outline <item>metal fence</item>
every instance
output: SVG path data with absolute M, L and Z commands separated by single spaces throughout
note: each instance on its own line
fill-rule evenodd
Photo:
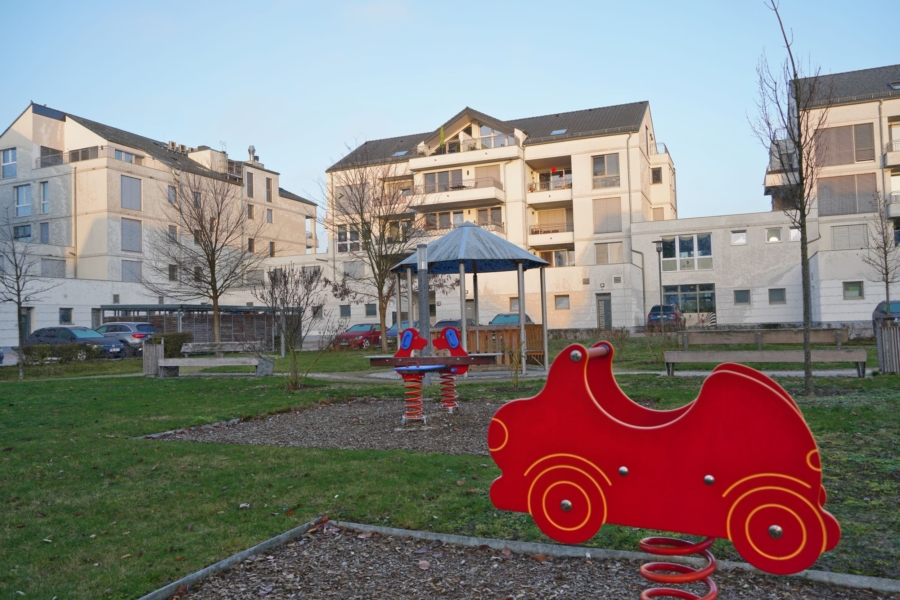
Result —
M 884 374 L 893 373 L 900 373 L 900 323 L 883 322 L 876 321 L 875 329 L 877 348 L 879 367 L 879 371 Z

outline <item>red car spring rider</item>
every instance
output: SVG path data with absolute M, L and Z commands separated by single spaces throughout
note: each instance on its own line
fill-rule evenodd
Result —
M 503 474 L 491 484 L 490 497 L 498 509 L 530 513 L 543 533 L 560 542 L 577 545 L 593 537 L 605 523 L 704 536 L 698 544 L 666 538 L 646 538 L 640 547 L 649 553 L 673 555 L 702 554 L 710 563 L 699 571 L 683 565 L 653 563 L 640 568 L 645 578 L 664 583 L 706 582 L 710 592 L 703 599 L 716 598 L 717 590 L 709 576 L 716 570 L 715 560 L 708 549 L 716 538 L 729 539 L 742 557 L 754 567 L 772 574 L 794 574 L 809 567 L 840 540 L 840 525 L 824 508 L 826 501 L 819 450 L 798 407 L 784 389 L 760 372 L 738 364 L 720 364 L 704 382 L 697 399 L 679 409 L 660 411 L 646 408 L 630 400 L 618 386 L 612 374 L 613 348 L 604 341 L 589 349 L 573 343 L 553 361 L 545 387 L 536 397 L 509 402 L 497 411 L 488 429 L 488 446 Z M 659 597 L 699 598 L 689 592 L 656 588 L 645 591 L 641 598 Z M 662 570 L 679 572 L 675 576 L 657 573 Z
M 455 380 L 456 376 L 464 374 L 468 371 L 468 366 L 460 365 L 445 368 L 440 371 L 441 389 L 441 409 L 453 413 L 458 407 Z M 467 352 L 460 343 L 460 334 L 458 330 L 452 327 L 445 327 L 432 342 L 434 349 L 448 351 L 451 356 L 468 356 Z
M 437 372 L 441 380 L 441 409 L 453 413 L 458 407 L 455 380 L 456 375 L 467 373 L 468 365 L 419 365 L 412 355 L 412 351 L 424 349 L 428 342 L 419 335 L 417 330 L 409 328 L 402 331 L 398 351 L 393 355 L 397 358 L 411 358 L 405 366 L 395 368 L 405 382 L 406 410 L 402 419 L 403 422 L 416 420 L 427 421 L 422 409 L 423 393 L 423 377 L 430 372 Z M 469 356 L 461 346 L 456 328 L 448 327 L 442 330 L 432 343 L 435 349 L 449 351 L 451 356 Z

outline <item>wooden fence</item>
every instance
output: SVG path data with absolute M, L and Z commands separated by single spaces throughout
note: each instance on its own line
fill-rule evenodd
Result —
M 881 321 L 876 323 L 875 329 L 879 367 L 879 371 L 884 374 L 893 373 L 900 373 L 900 323 L 893 323 Z
M 508 365 L 511 360 L 506 350 L 520 347 L 520 330 L 518 325 L 495 325 L 493 326 L 479 326 L 467 328 L 468 350 L 469 354 L 486 353 L 501 353 L 497 364 Z M 529 364 L 545 364 L 543 349 L 543 331 L 541 325 L 531 324 L 525 324 L 526 342 L 526 353 Z
M 146 376 L 158 376 L 159 360 L 164 357 L 164 344 L 165 340 L 160 340 L 160 344 L 154 344 L 144 343 L 142 353 L 143 361 L 143 374 Z

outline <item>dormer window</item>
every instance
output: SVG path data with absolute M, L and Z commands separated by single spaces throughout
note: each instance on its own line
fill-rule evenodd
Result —
M 408 152 L 408 150 L 404 150 L 393 153 L 392 157 L 398 157 L 406 155 Z
M 564 134 L 567 132 L 567 128 L 562 128 L 564 129 L 557 129 L 552 131 L 550 135 L 559 135 Z
M 480 130 L 480 139 L 482 148 L 497 148 L 516 145 L 515 137 L 492 128 L 486 125 L 481 125 Z

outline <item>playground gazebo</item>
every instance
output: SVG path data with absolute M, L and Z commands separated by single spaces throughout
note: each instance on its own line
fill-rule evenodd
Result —
M 549 263 L 506 240 L 470 222 L 465 222 L 425 247 L 428 274 L 459 275 L 461 328 L 463 346 L 469 351 L 469 333 L 466 320 L 466 303 L 465 274 L 473 274 L 473 292 L 477 330 L 478 320 L 478 274 L 517 271 L 518 275 L 518 311 L 519 315 L 518 332 L 518 343 L 522 356 L 521 366 L 524 374 L 527 368 L 528 346 L 527 342 L 525 317 L 524 270 L 540 268 L 541 304 L 541 351 L 545 368 L 549 362 L 548 353 L 546 287 L 545 269 Z M 409 308 L 413 307 L 411 278 L 413 274 L 419 274 L 419 253 L 414 253 L 391 269 L 398 277 L 397 295 L 398 319 L 402 300 L 399 283 L 402 273 L 406 273 Z

